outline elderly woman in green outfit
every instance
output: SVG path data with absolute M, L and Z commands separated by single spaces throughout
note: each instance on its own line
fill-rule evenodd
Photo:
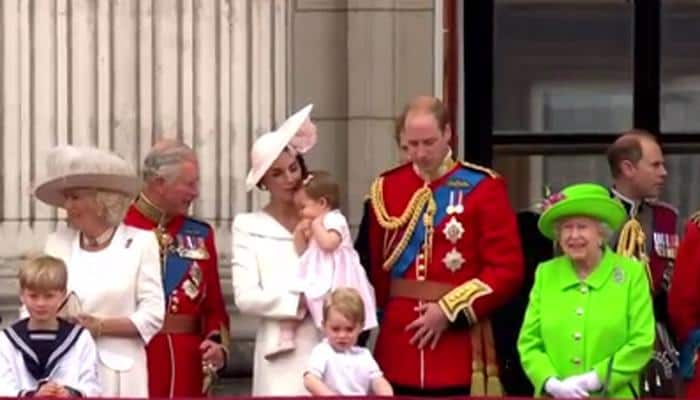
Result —
M 655 334 L 653 313 L 646 270 L 640 262 L 615 254 L 606 244 L 611 231 L 617 230 L 625 220 L 625 209 L 618 201 L 610 197 L 608 190 L 599 185 L 584 183 L 570 186 L 545 200 L 543 212 L 537 226 L 544 235 L 557 242 L 563 254 L 538 266 L 528 306 L 518 340 L 518 349 L 524 370 L 535 387 L 536 395 L 548 394 L 557 398 L 582 398 L 606 394 L 611 397 L 636 397 L 640 372 L 651 358 Z

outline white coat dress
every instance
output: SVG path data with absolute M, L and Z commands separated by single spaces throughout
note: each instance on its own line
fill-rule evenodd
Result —
M 276 347 L 279 336 L 281 319 L 295 318 L 299 302 L 301 286 L 299 282 L 299 259 L 294 248 L 292 234 L 267 213 L 263 211 L 240 214 L 234 219 L 232 230 L 233 253 L 232 276 L 235 304 L 242 313 L 259 317 L 260 323 L 255 342 L 252 395 L 257 396 L 298 396 L 309 395 L 303 384 L 303 376 L 311 350 L 321 341 L 321 335 L 308 315 L 296 330 L 296 349 L 292 352 L 281 355 L 270 361 L 263 357 Z
M 68 269 L 68 291 L 73 290 L 79 299 L 82 312 L 101 318 L 128 317 L 140 333 L 138 337 L 126 338 L 103 336 L 96 338 L 99 377 L 103 391 L 102 395 L 108 397 L 148 397 L 147 368 L 145 346 L 161 328 L 165 310 L 164 297 L 162 285 L 158 243 L 153 232 L 120 224 L 108 246 L 100 251 L 90 252 L 80 249 L 80 234 L 75 230 L 65 227 L 60 228 L 47 239 L 45 250 L 47 254 L 63 259 Z

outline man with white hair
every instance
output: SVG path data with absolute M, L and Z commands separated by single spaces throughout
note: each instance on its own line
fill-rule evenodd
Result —
M 227 345 L 229 320 L 221 290 L 218 271 L 218 261 L 213 229 L 206 223 L 187 216 L 190 205 L 199 196 L 199 168 L 195 152 L 186 145 L 173 140 L 164 139 L 157 142 L 145 158 L 142 169 L 144 184 L 142 191 L 130 208 L 125 219 L 125 224 L 155 231 L 160 245 L 166 313 L 162 331 L 152 339 L 147 349 L 150 397 L 201 396 L 207 393 L 218 370 L 224 367 L 228 352 Z

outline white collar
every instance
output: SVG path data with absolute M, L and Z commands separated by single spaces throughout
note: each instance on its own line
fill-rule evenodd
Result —
M 628 212 L 630 217 L 633 217 L 637 215 L 642 204 L 643 204 L 643 200 L 641 201 L 636 201 L 629 197 L 623 194 L 612 186 L 611 190 L 615 197 L 616 197 L 628 205 Z

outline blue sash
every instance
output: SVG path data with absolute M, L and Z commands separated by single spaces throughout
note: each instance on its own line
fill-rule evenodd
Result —
M 463 167 L 458 169 L 448 178 L 444 184 L 438 187 L 433 191 L 433 195 L 437 208 L 433 220 L 433 227 L 439 226 L 447 215 L 446 210 L 450 200 L 450 193 L 453 192 L 456 199 L 461 191 L 463 200 L 470 191 L 487 176 L 485 173 L 469 169 Z M 425 225 L 423 219 L 423 215 L 426 211 L 427 203 L 422 212 L 412 236 L 408 244 L 391 269 L 391 276 L 395 278 L 401 278 L 413 263 L 418 255 L 423 244 L 425 233 Z
M 683 377 L 688 380 L 693 378 L 695 371 L 695 358 L 698 348 L 700 348 L 700 329 L 693 330 L 683 345 L 680 352 L 680 372 Z
M 192 259 L 186 258 L 181 255 L 171 247 L 166 254 L 165 267 L 163 273 L 163 287 L 166 300 L 172 291 L 176 289 L 188 272 L 193 261 Z M 209 228 L 200 222 L 186 217 L 181 229 L 176 234 L 176 239 L 178 235 L 206 238 L 209 232 Z M 214 256 L 210 254 L 209 257 Z

